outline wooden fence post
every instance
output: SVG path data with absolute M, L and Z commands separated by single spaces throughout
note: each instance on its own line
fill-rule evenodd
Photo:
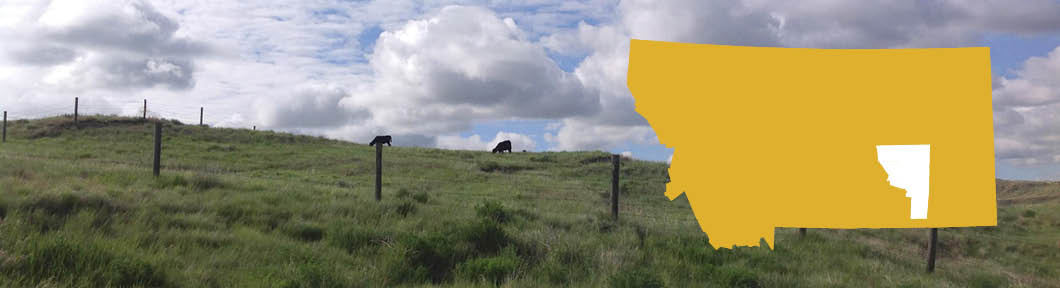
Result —
M 147 101 L 148 100 L 144 99 L 143 111 L 143 115 L 142 120 L 146 121 L 147 111 Z
M 162 133 L 162 122 L 155 122 L 154 144 L 153 175 L 157 177 L 160 173 L 160 165 L 162 141 L 161 133 Z
M 382 155 L 383 143 L 379 142 L 381 143 L 376 143 L 376 167 L 375 192 L 375 200 L 380 201 L 381 200 L 382 170 Z
M 203 114 L 204 108 L 202 107 L 200 107 L 200 121 L 199 125 L 202 126 L 203 126 Z
M 937 246 L 937 234 L 938 228 L 930 228 L 930 238 L 928 255 L 927 264 L 927 272 L 931 273 L 934 271 L 935 265 L 936 254 Z
M 78 97 L 75 97 L 74 117 L 75 127 L 77 127 L 78 123 L 78 111 L 79 101 Z
M 6 143 L 6 138 L 7 118 L 7 111 L 3 111 L 3 126 L 2 130 L 3 130 L 2 134 L 3 134 L 2 138 L 2 142 L 5 143 Z
M 805 237 L 807 232 L 807 228 L 799 228 L 800 237 L 803 238 Z
M 619 192 L 620 188 L 619 183 L 620 159 L 620 155 L 617 154 L 613 154 L 612 157 L 613 166 L 612 181 L 611 208 L 612 216 L 614 220 L 618 221 L 618 212 Z

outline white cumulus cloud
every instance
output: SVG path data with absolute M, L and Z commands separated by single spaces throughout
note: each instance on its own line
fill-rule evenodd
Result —
M 489 141 L 485 141 L 480 135 L 476 134 L 466 137 L 462 137 L 458 135 L 446 135 L 438 136 L 436 146 L 439 148 L 465 150 L 483 150 L 487 151 L 491 150 L 499 143 L 506 140 L 511 141 L 513 153 L 524 150 L 529 151 L 536 151 L 536 143 L 531 137 L 522 134 L 502 131 L 497 133 L 495 137 Z
M 1016 164 L 1030 165 L 1041 164 L 1060 164 L 1060 46 L 1044 57 L 1033 57 L 1027 60 L 1020 69 L 1016 70 L 1012 78 L 1002 77 L 993 92 L 994 102 L 995 134 L 995 153 L 998 158 Z

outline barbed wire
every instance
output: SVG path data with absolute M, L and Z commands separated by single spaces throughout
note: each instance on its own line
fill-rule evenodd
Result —
M 945 237 L 952 237 L 964 239 L 973 239 L 985 238 L 997 241 L 1011 242 L 1015 242 L 1027 245 L 1034 246 L 1039 246 L 1052 247 L 1053 243 L 1040 243 L 1023 240 L 1014 237 L 1012 238 L 1005 238 L 998 236 L 988 234 L 984 233 L 978 233 L 974 235 L 968 235 L 958 232 L 953 233 L 940 233 L 940 238 Z M 961 227 L 954 227 L 953 229 L 958 229 Z
M 240 113 L 226 108 L 210 108 L 210 104 L 227 103 L 232 101 L 212 100 L 206 100 L 197 105 L 180 105 L 161 102 L 157 103 L 148 102 L 147 111 L 148 117 L 159 119 L 176 120 L 186 124 L 198 124 L 200 119 L 200 109 L 202 109 L 202 124 L 210 126 L 217 126 L 223 124 L 230 127 L 247 128 L 255 127 L 264 130 L 268 129 L 265 125 L 254 123 L 244 119 L 244 113 Z M 142 101 L 132 101 L 128 102 L 86 98 L 79 98 L 76 105 L 77 114 L 79 117 L 108 116 L 143 117 L 144 110 Z M 7 111 L 7 117 L 9 121 L 71 116 L 75 114 L 75 104 L 73 100 L 69 104 L 51 103 L 34 105 L 30 107 L 17 107 L 0 103 L 0 110 Z M 243 119 L 245 120 L 233 121 L 233 119 Z

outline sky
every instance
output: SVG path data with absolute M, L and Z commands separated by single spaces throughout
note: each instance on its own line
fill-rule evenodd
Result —
M 146 98 L 149 115 L 197 123 L 201 106 L 207 125 L 264 129 L 323 136 L 364 143 L 381 134 L 393 135 L 395 145 L 486 151 L 498 141 L 510 139 L 516 151 L 602 150 L 654 161 L 668 161 L 673 149 L 660 144 L 647 121 L 634 111 L 634 101 L 625 84 L 629 39 L 749 46 L 866 49 L 891 48 L 991 47 L 997 177 L 1011 179 L 1060 180 L 1060 0 L 994 1 L 847 1 L 825 0 L 795 1 L 550 1 L 330 1 L 186 1 L 0 0 L 0 106 L 13 120 L 68 113 L 76 96 L 82 113 L 140 115 Z

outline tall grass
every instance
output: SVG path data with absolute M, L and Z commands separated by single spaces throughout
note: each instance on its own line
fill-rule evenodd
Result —
M 63 117 L 10 123 L 8 143 L 0 146 L 0 287 L 288 287 L 491 286 L 520 287 L 858 287 L 1057 287 L 1060 282 L 1060 203 L 1060 184 L 999 181 L 999 226 L 940 229 L 940 255 L 934 275 L 923 272 L 927 233 L 922 229 L 813 230 L 803 239 L 791 228 L 778 228 L 775 248 L 712 249 L 683 196 L 672 202 L 664 196 L 667 167 L 662 163 L 623 159 L 621 220 L 611 220 L 608 208 L 611 166 L 609 154 L 600 152 L 556 152 L 492 154 L 487 151 L 454 151 L 409 147 L 385 147 L 383 201 L 374 201 L 374 148 L 361 144 L 272 132 L 187 126 L 165 120 L 162 176 L 151 177 L 152 124 L 127 118 L 86 116 L 77 130 Z

